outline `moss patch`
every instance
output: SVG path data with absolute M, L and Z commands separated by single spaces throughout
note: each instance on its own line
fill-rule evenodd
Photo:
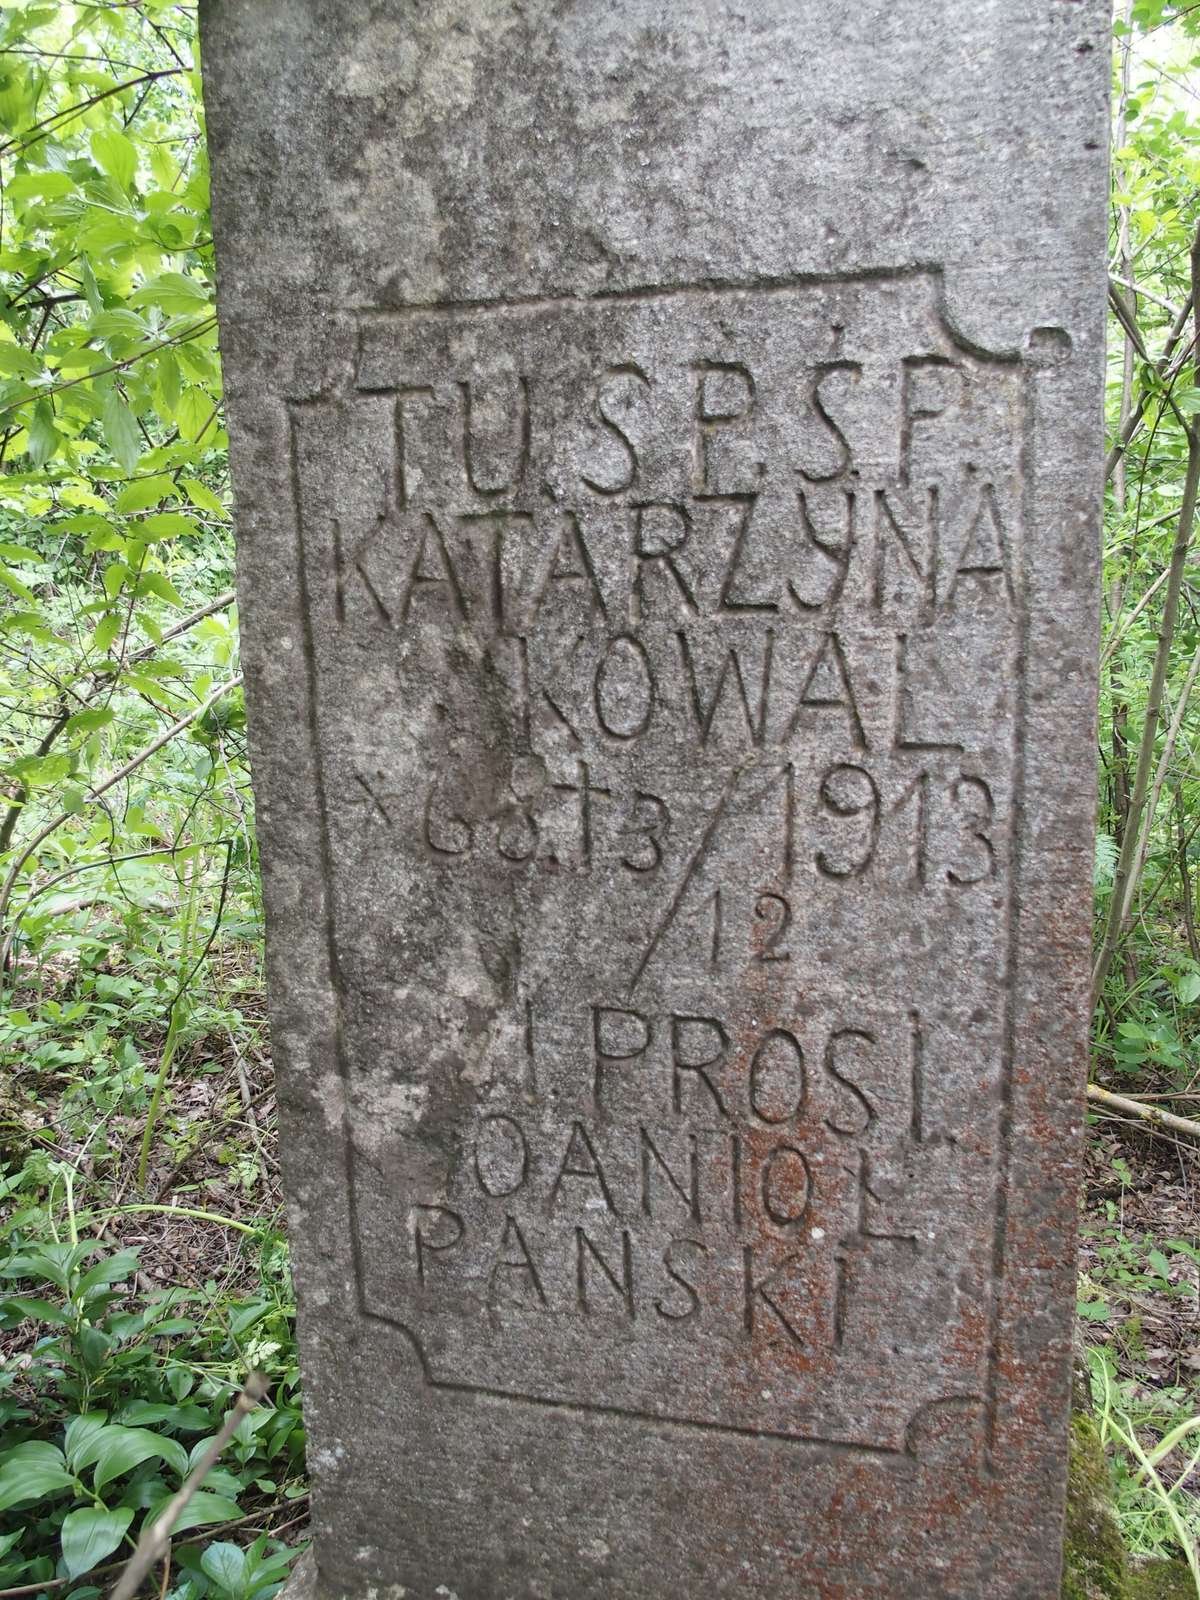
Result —
M 1062 1600 L 1129 1600 L 1126 1554 L 1113 1508 L 1108 1468 L 1096 1426 L 1089 1416 L 1077 1412 L 1072 1420 Z
M 1186 1561 L 1130 1558 L 1124 1547 L 1113 1505 L 1109 1471 L 1097 1429 L 1090 1415 L 1081 1410 L 1072 1417 L 1062 1600 L 1197 1600 L 1197 1591 Z
M 1130 1561 L 1126 1592 L 1129 1600 L 1196 1600 L 1196 1588 L 1188 1564 L 1181 1560 Z

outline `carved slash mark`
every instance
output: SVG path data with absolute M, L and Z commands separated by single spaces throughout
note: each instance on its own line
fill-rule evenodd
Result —
M 706 825 L 699 843 L 689 861 L 673 897 L 657 926 L 633 973 L 627 993 L 632 996 L 649 963 L 675 919 L 691 882 L 710 849 L 717 830 L 741 777 L 741 771 L 734 771 Z
M 377 812 L 387 826 L 391 827 L 392 817 L 382 802 L 393 797 L 388 794 L 378 792 L 362 774 L 354 773 L 355 780 L 365 793 L 370 808 Z

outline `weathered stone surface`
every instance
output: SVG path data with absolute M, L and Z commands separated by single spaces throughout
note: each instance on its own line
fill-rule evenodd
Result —
M 246 650 L 322 1593 L 478 1596 L 1048 1597 L 1059 1591 L 1090 877 L 1107 13 L 1098 0 L 649 6 L 208 0 L 203 27 Z

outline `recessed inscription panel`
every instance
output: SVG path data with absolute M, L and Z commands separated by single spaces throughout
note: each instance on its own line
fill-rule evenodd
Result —
M 1012 956 L 1012 842 L 1022 674 L 1024 369 L 961 345 L 941 315 L 936 273 L 748 289 L 708 290 L 363 316 L 347 393 L 290 407 L 295 493 L 309 611 L 351 1159 L 363 1308 L 407 1330 L 431 1384 L 714 1427 L 900 1452 L 926 1406 L 988 1399 L 1005 1154 L 1007 977 Z

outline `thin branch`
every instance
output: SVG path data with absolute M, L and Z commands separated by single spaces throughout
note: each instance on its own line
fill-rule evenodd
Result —
M 1194 654 L 1166 736 L 1144 814 L 1140 838 L 1133 871 L 1133 882 L 1138 883 L 1143 875 L 1153 825 L 1162 790 L 1171 765 L 1186 709 L 1200 668 L 1200 646 Z
M 204 606 L 190 613 L 162 634 L 159 640 L 135 651 L 128 659 L 127 665 L 149 658 L 168 640 L 177 637 L 210 615 L 231 605 L 236 599 L 236 590 L 229 590 Z M 17 820 L 28 799 L 28 791 L 20 785 L 20 792 L 12 800 L 0 826 L 0 855 L 8 849 Z M 54 717 L 53 725 L 46 733 L 33 753 L 35 758 L 46 755 L 69 721 L 71 712 L 65 708 Z M 85 703 L 102 681 L 116 674 L 102 668 L 93 674 L 92 687 L 84 697 Z
M 1156 375 L 1165 382 L 1170 377 L 1176 376 L 1185 362 L 1192 347 L 1192 341 L 1177 351 L 1176 347 L 1187 325 L 1193 309 L 1193 294 L 1189 293 L 1167 335 L 1160 358 L 1153 365 Z M 1111 479 L 1119 462 L 1141 423 L 1150 396 L 1144 386 L 1124 425 L 1120 429 L 1117 440 L 1107 453 L 1105 468 L 1105 481 Z
M 1177 860 L 1181 883 L 1181 895 L 1185 929 L 1188 945 L 1194 961 L 1200 964 L 1200 939 L 1197 935 L 1195 910 L 1187 852 L 1187 840 L 1181 790 L 1176 791 L 1177 832 Z
M 50 134 L 59 132 L 64 124 L 108 98 L 145 83 L 152 83 L 156 80 L 181 74 L 182 68 L 166 68 L 142 75 L 113 86 L 75 105 L 61 108 L 26 131 L 33 136 L 19 141 L 13 139 L 0 146 L 0 156 L 20 154 Z
M 236 1519 L 206 1527 L 202 1532 L 178 1541 L 179 1546 L 207 1544 L 219 1535 L 235 1531 L 294 1506 L 302 1505 L 310 1499 L 309 1493 L 305 1491 L 293 1499 L 277 1502 Z M 25 1597 L 80 1584 L 78 1578 L 63 1577 L 44 1580 L 40 1582 L 0 1589 L 0 1600 L 21 1600 Z M 119 1571 L 126 1563 L 121 1559 L 93 1568 L 88 1576 L 93 1579 Z M 264 1530 L 273 1538 L 278 1538 L 285 1532 L 308 1519 L 303 1515 L 274 1528 Z
M 1168 576 L 1170 568 L 1165 568 L 1145 591 L 1132 611 L 1110 635 L 1101 654 L 1100 663 L 1101 671 L 1106 666 L 1134 622 Z
M 236 590 L 230 590 L 223 593 L 210 602 L 190 613 L 170 628 L 164 631 L 157 642 L 135 651 L 129 658 L 129 664 L 146 658 L 155 653 L 161 645 L 187 631 L 199 622 L 218 611 L 225 609 L 236 601 Z
M 1122 277 L 1115 273 L 1110 273 L 1111 282 L 1133 292 L 1169 312 L 1173 318 L 1180 314 L 1180 307 L 1131 280 Z
M 1200 1139 L 1200 1121 L 1182 1117 L 1154 1106 L 1120 1095 L 1114 1094 L 1096 1085 L 1088 1083 L 1086 1092 L 1088 1100 L 1103 1107 L 1132 1116 L 1153 1127 L 1170 1129 Z
M 174 723 L 121 767 L 92 788 L 84 798 L 84 803 L 93 803 L 115 785 L 127 777 L 160 749 L 209 710 L 225 694 L 241 684 L 243 676 L 239 673 L 213 690 L 202 702 Z M 75 813 L 63 810 L 39 830 L 19 854 L 10 869 L 0 890 L 0 927 L 2 927 L 9 902 L 21 869 L 42 843 Z M 0 953 L 0 972 L 6 969 L 11 946 L 11 931 Z
M 216 316 L 208 316 L 190 327 L 171 337 L 144 347 L 129 357 L 89 371 L 77 377 L 13 399 L 5 406 L 7 411 L 53 395 L 112 372 L 125 370 L 147 356 L 174 345 L 185 343 L 214 327 L 216 323 Z
M 1092 976 L 1093 1005 L 1098 1005 L 1115 953 L 1124 932 L 1137 885 L 1136 866 L 1141 847 L 1142 818 L 1149 792 L 1156 740 L 1180 599 L 1184 569 L 1192 538 L 1200 479 L 1200 419 L 1194 418 L 1186 426 L 1188 457 L 1179 521 L 1170 560 L 1163 613 L 1150 682 L 1126 829 L 1122 840 L 1104 932 Z M 1192 294 L 1189 301 L 1197 310 L 1196 336 L 1200 335 L 1200 225 L 1191 243 Z
M 17 793 L 12 799 L 0 825 L 0 853 L 7 852 L 16 823 L 27 801 L 29 792 L 24 783 L 18 783 Z M 33 759 L 45 757 L 65 727 L 72 714 L 64 693 L 60 699 L 60 710 L 33 752 Z

